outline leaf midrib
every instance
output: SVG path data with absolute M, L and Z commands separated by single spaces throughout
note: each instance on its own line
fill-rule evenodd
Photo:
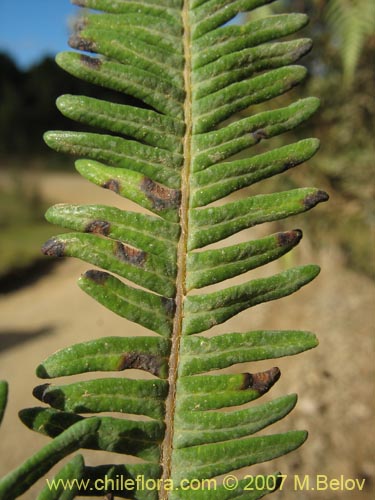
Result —
M 188 214 L 190 190 L 190 184 L 189 180 L 191 164 L 192 122 L 192 101 L 191 78 L 192 65 L 191 54 L 191 38 L 189 12 L 189 0 L 184 0 L 182 12 L 183 40 L 183 45 L 185 61 L 184 72 L 185 91 L 184 114 L 186 128 L 183 143 L 183 151 L 184 161 L 182 169 L 181 196 L 180 222 L 181 226 L 181 234 L 177 251 L 177 264 L 178 268 L 176 286 L 176 309 L 173 328 L 169 366 L 169 392 L 166 402 L 166 411 L 165 415 L 166 429 L 161 456 L 161 464 L 163 468 L 162 484 L 166 484 L 165 480 L 171 478 L 171 464 L 173 445 L 174 419 L 176 404 L 176 387 L 177 383 L 181 336 L 182 332 L 183 302 L 186 294 L 186 271 L 188 228 Z M 159 496 L 161 500 L 167 500 L 169 492 L 162 488 Z

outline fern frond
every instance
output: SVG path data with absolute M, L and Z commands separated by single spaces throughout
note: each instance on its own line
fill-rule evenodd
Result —
M 331 29 L 333 36 L 339 40 L 340 46 L 340 50 L 344 73 L 344 83 L 347 88 L 351 86 L 354 80 L 355 72 L 363 46 L 368 36 L 375 33 L 374 22 L 375 9 L 372 0 L 331 0 L 328 4 L 325 12 L 327 21 Z
M 259 398 L 276 384 L 281 372 L 275 366 L 263 372 L 240 373 L 237 364 L 297 354 L 318 345 L 313 333 L 301 331 L 249 331 L 211 336 L 199 335 L 252 306 L 289 295 L 314 279 L 320 270 L 314 264 L 292 268 L 275 275 L 195 293 L 190 292 L 235 277 L 283 256 L 301 241 L 302 231 L 295 229 L 234 245 L 220 242 L 242 230 L 305 212 L 329 197 L 316 188 L 301 188 L 284 192 L 226 199 L 228 195 L 303 163 L 318 150 L 318 140 L 309 138 L 274 149 L 270 147 L 239 159 L 235 155 L 300 125 L 318 109 L 318 99 L 307 98 L 283 107 L 241 117 L 236 113 L 284 94 L 306 78 L 306 69 L 295 63 L 312 48 L 310 40 L 274 41 L 294 33 L 307 23 L 306 16 L 298 14 L 279 15 L 249 21 L 240 26 L 225 24 L 239 13 L 269 4 L 271 0 L 132 0 L 74 0 L 77 5 L 105 12 L 86 15 L 69 41 L 74 48 L 99 55 L 67 53 L 58 55 L 57 63 L 72 75 L 135 98 L 139 104 L 119 104 L 81 96 L 64 95 L 56 101 L 61 113 L 74 120 L 109 131 L 105 133 L 49 131 L 44 138 L 50 147 L 79 157 L 75 167 L 86 179 L 140 205 L 140 213 L 104 206 L 55 205 L 47 213 L 47 220 L 74 231 L 53 237 L 42 248 L 50 256 L 74 256 L 105 270 L 89 270 L 79 279 L 80 288 L 117 314 L 150 329 L 154 334 L 135 337 L 110 337 L 78 344 L 55 353 L 37 367 L 37 376 L 46 379 L 96 371 L 113 372 L 136 368 L 149 373 L 147 378 L 110 377 L 58 385 L 40 385 L 33 395 L 48 406 L 23 410 L 19 417 L 29 428 L 54 438 L 40 454 L 0 482 L 0 490 L 8 499 L 11 491 L 23 491 L 61 457 L 79 448 L 113 451 L 142 459 L 145 463 L 88 467 L 77 457 L 72 473 L 68 465 L 61 477 L 71 474 L 87 479 L 125 477 L 164 480 L 162 492 L 107 490 L 119 497 L 178 499 L 257 499 L 277 489 L 277 474 L 271 475 L 263 491 L 247 492 L 242 480 L 234 493 L 219 485 L 214 492 L 178 490 L 180 480 L 207 479 L 283 455 L 303 444 L 307 435 L 305 431 L 252 436 L 287 415 L 297 403 L 293 394 L 258 405 L 231 410 Z M 149 417 L 143 420 L 121 416 L 121 413 Z M 233 374 L 209 372 L 233 367 Z M 167 491 L 165 480 L 172 480 L 176 489 Z M 84 416 L 114 411 L 115 416 Z M 43 492 L 40 498 L 55 498 Z M 216 248 L 205 248 L 216 242 Z

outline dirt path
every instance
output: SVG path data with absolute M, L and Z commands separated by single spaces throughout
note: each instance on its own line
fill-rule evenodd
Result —
M 257 371 L 275 364 L 281 368 L 283 376 L 271 392 L 270 398 L 293 392 L 299 393 L 299 403 L 290 417 L 270 428 L 269 433 L 296 428 L 309 430 L 310 437 L 308 443 L 298 451 L 286 457 L 254 468 L 251 472 L 281 470 L 289 475 L 284 491 L 274 498 L 300 500 L 321 498 L 325 500 L 348 499 L 370 500 L 374 489 L 374 439 L 373 434 L 374 396 L 374 353 L 373 332 L 374 286 L 371 281 L 345 268 L 339 253 L 334 248 L 324 248 L 319 255 L 315 255 L 305 240 L 300 249 L 296 249 L 292 264 L 319 262 L 324 270 L 316 281 L 294 296 L 257 307 L 216 328 L 218 332 L 258 329 L 302 329 L 316 332 L 320 340 L 319 348 L 294 358 L 242 366 L 241 370 Z M 36 283 L 17 292 L 2 297 L 0 301 L 0 377 L 10 381 L 10 399 L 5 419 L 1 429 L 1 446 L 0 475 L 4 474 L 46 443 L 48 439 L 31 432 L 18 420 L 17 411 L 22 408 L 39 405 L 31 394 L 33 387 L 43 382 L 34 375 L 37 364 L 55 350 L 79 341 L 110 335 L 141 334 L 143 329 L 116 316 L 96 303 L 76 286 L 75 280 L 89 265 L 71 259 L 64 262 Z M 58 174 L 48 176 L 41 186 L 42 193 L 53 202 L 112 203 L 119 200 L 112 194 L 88 185 L 87 181 Z M 294 474 L 311 476 L 312 485 L 317 474 L 324 474 L 332 478 L 366 478 L 364 491 L 292 492 Z M 104 454 L 88 453 L 90 463 L 108 463 L 114 458 Z M 260 274 L 268 275 L 288 263 L 284 260 L 260 270 Z M 37 494 L 33 490 L 22 497 L 26 500 L 34 500 Z M 116 460 L 120 463 L 123 457 L 116 455 Z

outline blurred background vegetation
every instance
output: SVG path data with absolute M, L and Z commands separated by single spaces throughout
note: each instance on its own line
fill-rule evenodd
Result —
M 268 15 L 287 11 L 304 12 L 310 16 L 311 22 L 300 35 L 314 39 L 314 50 L 302 61 L 310 70 L 310 78 L 288 95 L 279 98 L 280 103 L 311 95 L 319 96 L 322 103 L 320 111 L 304 127 L 273 140 L 273 145 L 306 137 L 318 137 L 322 144 L 320 152 L 304 167 L 297 168 L 291 176 L 287 174 L 274 179 L 265 188 L 288 189 L 299 186 L 312 185 L 327 190 L 331 196 L 331 201 L 309 217 L 312 240 L 333 242 L 341 248 L 348 264 L 357 270 L 374 278 L 373 251 L 374 208 L 373 204 L 374 186 L 373 179 L 375 158 L 374 137 L 375 103 L 374 99 L 375 7 L 373 0 L 279 0 L 272 5 L 257 10 L 251 16 Z M 2 242 L 0 248 L 0 281 L 16 269 L 26 269 L 38 259 L 40 244 L 52 233 L 51 228 L 42 220 L 46 204 L 39 189 L 38 179 L 53 171 L 73 172 L 71 159 L 49 150 L 43 143 L 42 135 L 47 130 L 61 129 L 74 130 L 80 127 L 59 114 L 55 106 L 55 98 L 64 93 L 82 94 L 113 100 L 113 94 L 72 77 L 59 69 L 52 59 L 47 58 L 26 70 L 20 70 L 8 54 L 2 53 L 0 57 L 0 222 Z

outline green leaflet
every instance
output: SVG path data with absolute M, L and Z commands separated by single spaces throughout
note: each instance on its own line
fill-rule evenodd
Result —
M 197 187 L 193 190 L 191 200 L 191 206 L 196 207 L 203 206 L 211 202 L 221 198 L 237 190 L 251 185 L 257 182 L 261 179 L 267 178 L 292 168 L 310 158 L 318 150 L 319 142 L 312 139 L 303 141 L 255 156 L 250 159 L 231 162 L 226 162 L 209 167 L 203 172 L 199 172 L 196 176 Z
M 101 60 L 84 55 L 80 55 L 68 52 L 59 54 L 56 60 L 61 67 L 73 75 L 88 81 L 88 82 L 108 87 L 114 90 L 129 94 L 143 101 L 154 108 L 161 113 L 167 114 L 176 119 L 183 119 L 183 106 L 184 94 L 183 89 L 171 84 L 167 79 L 162 80 L 146 71 L 130 64 L 126 65 L 108 60 Z
M 176 271 L 168 261 L 159 258 L 154 255 L 150 255 L 136 248 L 131 247 L 116 240 L 106 239 L 90 234 L 72 234 L 68 233 L 58 237 L 52 238 L 46 242 L 43 248 L 43 252 L 47 255 L 56 256 L 71 256 L 78 257 L 91 263 L 102 267 L 106 269 L 110 269 L 124 277 L 129 279 L 140 285 L 167 296 L 173 296 L 175 291 L 174 279 Z M 95 247 L 95 253 L 91 250 Z
M 191 237 L 189 241 L 189 250 L 200 248 L 225 238 L 242 230 L 264 222 L 274 221 L 312 209 L 317 203 L 328 200 L 326 193 L 316 189 L 302 188 L 280 193 L 253 196 L 239 201 L 228 203 L 224 206 L 208 208 L 199 210 L 195 209 L 191 211 Z
M 248 117 L 228 125 L 225 129 L 198 135 L 193 141 L 192 145 L 196 153 L 192 163 L 194 172 L 202 170 L 222 161 L 239 152 L 258 143 L 263 139 L 269 138 L 287 131 L 293 128 L 311 116 L 317 109 L 319 105 L 319 101 L 315 98 L 307 98 L 298 101 L 285 108 L 259 113 L 254 116 Z M 223 164 L 218 165 L 215 170 L 221 166 L 230 168 L 238 163 L 228 162 Z M 200 179 L 203 174 L 198 174 L 196 178 Z M 314 142 L 317 148 L 318 143 L 316 139 Z
M 141 414 L 160 419 L 164 413 L 164 402 L 168 388 L 166 382 L 161 380 L 137 380 L 114 378 L 106 378 L 58 386 L 42 385 L 35 388 L 33 394 L 41 401 L 47 403 L 54 408 L 77 413 L 113 412 Z
M 256 374 L 244 373 L 233 375 L 203 375 L 199 377 L 181 377 L 178 387 L 180 397 L 177 401 L 176 411 L 179 416 L 184 415 L 185 410 L 194 411 L 200 411 L 217 409 L 225 407 L 235 406 L 247 403 L 258 398 L 268 391 L 276 382 L 280 376 L 280 370 L 275 367 L 265 372 L 257 373 Z
M 182 449 L 173 450 L 173 459 L 176 470 L 176 480 L 180 479 L 207 478 L 228 472 L 234 469 L 255 464 L 260 462 L 267 461 L 289 452 L 301 445 L 307 438 L 306 432 L 300 431 L 293 431 L 288 433 L 249 438 L 240 440 L 235 440 L 225 443 L 209 444 L 199 448 L 194 446 Z M 193 468 L 191 464 L 193 459 L 196 464 Z
M 172 499 L 179 498 L 188 500 L 228 500 L 232 499 L 241 500 L 257 500 L 274 491 L 278 488 L 279 482 L 277 474 L 270 476 L 265 476 L 257 475 L 257 477 L 264 479 L 266 487 L 256 488 L 256 491 L 250 491 L 249 478 L 239 480 L 236 488 L 232 490 L 222 485 L 217 485 L 215 490 L 207 488 L 207 489 L 196 491 L 189 490 L 180 492 L 176 495 L 173 491 L 171 497 Z
M 94 467 L 85 467 L 84 480 L 90 480 L 90 484 L 95 484 L 99 478 L 99 487 L 107 483 L 110 487 L 106 490 L 94 491 L 98 497 L 102 496 L 104 492 L 114 493 L 116 497 L 125 498 L 133 498 L 139 500 L 155 500 L 159 497 L 157 489 L 149 490 L 145 487 L 147 481 L 151 481 L 152 485 L 156 483 L 161 474 L 161 468 L 158 464 L 145 463 L 137 464 L 115 465 L 105 465 Z M 136 488 L 138 483 L 141 488 Z M 129 479 L 131 482 L 129 486 Z
M 74 346 L 58 351 L 42 363 L 37 369 L 37 375 L 41 378 L 52 378 L 62 376 L 67 376 L 79 373 L 93 371 L 112 371 L 128 369 L 141 369 L 165 379 L 168 373 L 167 366 L 167 361 L 169 353 L 169 341 L 155 337 L 109 337 L 74 345 Z
M 160 446 L 164 433 L 164 425 L 160 422 L 154 420 L 146 421 L 135 421 L 122 418 L 104 417 L 100 417 L 100 426 L 97 431 L 85 444 L 85 448 L 128 454 L 130 454 L 146 460 L 158 463 L 160 456 Z M 73 424 L 85 418 L 72 413 L 63 412 L 48 408 L 37 408 L 28 409 L 21 411 L 19 416 L 25 425 L 38 432 L 53 437 L 58 436 Z
M 69 152 L 76 155 L 84 155 L 96 160 L 107 161 L 112 163 L 114 167 L 119 167 L 119 172 L 126 169 L 130 178 L 130 183 L 136 184 L 138 179 L 138 190 L 145 191 L 147 186 L 143 186 L 144 179 L 150 178 L 154 181 L 167 183 L 168 187 L 175 188 L 179 187 L 178 167 L 180 166 L 181 158 L 172 156 L 169 152 L 153 154 L 153 149 L 124 139 L 111 136 L 88 133 L 49 132 L 45 134 L 45 140 L 49 146 L 63 152 Z M 138 154 L 143 150 L 147 156 L 145 159 L 139 160 Z M 117 171 L 113 167 L 109 166 L 109 172 L 113 172 Z M 77 168 L 87 164 L 81 162 L 77 164 Z M 103 185 L 110 180 L 104 181 L 102 186 L 111 189 L 111 187 Z M 164 171 L 160 168 L 164 163 L 166 167 Z M 116 193 L 120 190 L 112 188 Z M 114 148 L 116 152 L 113 154 Z
M 46 214 L 47 220 L 51 222 L 67 228 L 82 232 L 98 234 L 118 240 L 165 259 L 175 263 L 177 246 L 180 230 L 178 225 L 168 223 L 159 218 L 138 213 L 120 210 L 116 208 L 97 205 L 79 206 L 75 205 L 59 204 L 49 209 Z
M 241 78 L 247 78 L 259 71 L 272 68 L 277 68 L 296 61 L 311 49 L 311 40 L 298 40 L 300 41 L 286 42 L 275 44 L 265 44 L 256 48 L 251 48 L 232 54 L 225 56 L 195 72 L 194 87 L 194 98 L 199 99 L 222 89 Z
M 1 380 L 0 383 L 0 424 L 1 424 L 5 411 L 7 403 L 8 395 L 8 385 L 6 381 Z
M 174 53 L 170 51 L 167 52 L 164 48 L 156 47 L 158 38 L 156 37 L 148 43 L 128 35 L 125 33 L 118 32 L 115 42 L 113 39 L 113 32 L 104 30 L 93 30 L 89 28 L 82 30 L 79 34 L 70 38 L 69 42 L 71 47 L 92 52 L 99 52 L 114 58 L 119 62 L 132 64 L 161 78 L 169 80 L 172 85 L 183 86 L 183 81 L 182 72 L 184 63 L 182 54 L 178 52 Z
M 276 259 L 290 250 L 300 242 L 303 233 L 299 230 L 289 231 L 290 232 L 279 233 L 260 239 L 230 246 L 215 250 L 210 250 L 199 252 L 189 252 L 187 255 L 187 267 L 188 271 L 187 280 L 187 289 L 198 288 L 220 282 L 221 281 L 238 275 Z
M 156 38 L 159 47 L 172 46 L 174 51 L 178 50 L 182 53 L 183 51 L 180 43 L 180 39 L 182 34 L 182 28 L 180 24 L 175 22 L 174 18 L 164 11 L 162 16 L 155 15 L 157 12 L 146 12 L 140 7 L 137 12 L 131 12 L 126 14 L 116 13 L 116 16 L 109 14 L 102 13 L 99 18 L 96 14 L 87 14 L 77 26 L 77 31 L 84 27 L 105 29 L 109 29 L 113 32 L 119 32 L 123 35 L 124 31 L 148 42 L 150 37 Z
M 70 480 L 70 478 L 76 478 L 78 482 L 83 478 L 84 470 L 84 461 L 82 455 L 77 455 L 70 461 L 58 472 L 54 478 L 55 483 L 57 487 L 53 489 L 47 484 L 37 497 L 37 500 L 70 500 L 75 498 L 78 494 L 79 488 L 77 483 L 72 484 L 72 488 L 64 488 L 62 483 L 58 481 Z
M 188 334 L 198 333 L 223 322 L 244 309 L 262 302 L 278 299 L 294 292 L 317 276 L 319 269 L 317 266 L 310 265 L 291 269 L 274 276 L 251 281 L 244 284 L 224 289 L 214 293 L 187 297 L 185 305 L 185 315 L 183 325 L 183 334 Z
M 282 418 L 292 410 L 296 403 L 296 396 L 292 395 L 244 410 L 223 413 L 217 412 L 187 412 L 182 416 L 180 424 L 177 414 L 174 444 L 175 448 L 180 448 L 213 442 L 227 441 L 232 439 L 250 435 L 258 431 Z
M 177 19 L 179 9 L 181 6 L 181 0 L 152 0 L 140 1 L 134 0 L 130 2 L 126 2 L 119 0 L 72 0 L 74 4 L 89 8 L 102 10 L 113 13 L 128 13 L 133 11 L 137 12 L 148 11 L 156 17 L 162 17 L 163 15 L 175 15 Z M 155 5 L 160 6 L 156 10 Z M 172 11 L 177 10 L 176 14 Z
M 241 82 L 232 84 L 225 88 L 198 100 L 192 110 L 197 117 L 192 132 L 198 134 L 210 131 L 214 127 L 235 113 L 244 110 L 249 106 L 281 95 L 302 81 L 306 76 L 306 68 L 299 66 L 292 67 L 280 68 Z
M 112 103 L 82 96 L 65 95 L 58 98 L 56 104 L 60 111 L 66 116 L 74 120 L 81 121 L 92 126 L 103 126 L 113 132 L 128 136 L 152 146 L 178 153 L 182 152 L 181 136 L 184 132 L 184 128 L 183 123 L 149 110 L 137 109 L 137 113 L 134 107 Z
M 296 395 L 278 396 L 263 404 L 254 402 L 274 386 L 281 374 L 278 368 L 241 373 L 238 364 L 298 354 L 318 345 L 313 333 L 301 331 L 253 331 L 204 336 L 204 332 L 254 305 L 286 296 L 310 282 L 320 272 L 316 265 L 304 265 L 259 278 L 228 286 L 224 282 L 275 260 L 293 249 L 302 239 L 302 231 L 295 229 L 257 238 L 251 234 L 240 242 L 222 243 L 225 238 L 261 223 L 279 220 L 310 210 L 329 196 L 317 188 L 303 187 L 283 192 L 253 195 L 239 193 L 229 201 L 224 197 L 297 166 L 315 154 L 320 142 L 312 137 L 275 148 L 271 139 L 300 125 L 318 109 L 319 99 L 308 97 L 281 107 L 273 104 L 259 112 L 251 106 L 282 95 L 306 78 L 306 68 L 295 63 L 312 48 L 310 39 L 281 40 L 307 25 L 307 16 L 298 14 L 277 15 L 236 25 L 228 22 L 238 14 L 272 2 L 265 0 L 73 0 L 75 4 L 100 12 L 88 12 L 78 21 L 69 45 L 94 56 L 69 51 L 57 56 L 58 65 L 75 76 L 123 95 L 108 102 L 85 96 L 63 95 L 56 104 L 66 117 L 109 133 L 55 131 L 45 133 L 45 142 L 54 149 L 80 157 L 76 162 L 77 171 L 90 181 L 138 204 L 138 212 L 100 205 L 56 205 L 47 211 L 47 220 L 74 231 L 53 237 L 42 247 L 45 254 L 56 257 L 75 256 L 97 267 L 82 274 L 78 286 L 102 305 L 149 330 L 142 336 L 121 337 L 121 332 L 110 332 L 106 338 L 84 342 L 55 352 L 37 367 L 37 375 L 43 379 L 97 372 L 120 372 L 109 377 L 37 386 L 33 395 L 47 406 L 22 410 L 19 417 L 29 428 L 53 438 L 50 444 L 0 482 L 0 498 L 11 499 L 21 494 L 55 463 L 78 447 L 127 454 L 122 465 L 86 466 L 78 456 L 56 476 L 94 481 L 114 480 L 113 485 L 94 494 L 149 500 L 259 499 L 278 488 L 277 474 L 264 477 L 264 487 L 252 492 L 246 489 L 248 480 L 240 479 L 235 492 L 218 485 L 214 491 L 155 490 L 115 483 L 115 478 L 155 480 L 207 479 L 286 454 L 304 443 L 307 433 L 299 430 L 278 434 L 253 435 L 286 416 L 296 406 Z M 191 294 L 191 290 L 216 284 L 217 288 Z M 39 499 L 58 498 L 43 490 Z M 5 386 L 0 384 L 0 401 L 5 401 Z M 247 153 L 262 140 L 262 149 Z M 229 368 L 228 372 L 209 373 Z
M 2 500 L 12 500 L 23 493 L 37 480 L 41 477 L 54 465 L 59 462 L 62 458 L 85 445 L 85 444 L 97 430 L 100 425 L 100 420 L 96 418 L 91 418 L 76 423 L 46 445 L 35 454 L 16 469 L 11 472 L 0 480 L 0 490 Z
M 218 0 L 214 1 L 210 0 L 206 2 L 199 0 L 191 2 L 191 25 L 192 39 L 194 40 L 224 24 L 240 12 L 250 10 L 260 6 L 271 2 L 273 0 L 235 0 L 229 2 L 225 0 Z
M 116 278 L 106 273 L 99 271 L 92 270 L 86 272 L 80 279 L 78 283 L 83 290 L 102 304 L 117 314 L 130 320 L 140 324 L 164 336 L 169 336 L 173 328 L 173 315 L 175 311 L 175 305 L 173 300 L 130 287 Z
M 137 203 L 141 206 L 161 216 L 165 219 L 177 222 L 179 217 L 178 212 L 178 208 L 180 200 L 180 191 L 166 187 L 162 187 L 151 179 L 131 170 L 109 167 L 98 162 L 94 162 L 85 160 L 80 160 L 76 162 L 76 169 L 85 177 L 94 183 L 100 186 L 110 190 Z
M 211 339 L 195 336 L 183 338 L 181 344 L 181 353 L 180 370 L 182 375 L 191 375 L 222 368 L 238 363 L 248 362 L 281 357 L 295 354 L 317 346 L 317 340 L 315 335 L 309 332 L 297 331 L 253 331 L 244 333 L 230 333 L 218 336 Z
M 235 53 L 241 50 L 257 46 L 262 43 L 271 41 L 293 33 L 304 27 L 308 22 L 307 16 L 303 14 L 287 14 L 282 15 L 278 15 L 238 25 L 225 26 L 207 33 L 194 42 L 192 49 L 192 54 L 193 68 L 195 69 L 205 65 L 227 54 Z

